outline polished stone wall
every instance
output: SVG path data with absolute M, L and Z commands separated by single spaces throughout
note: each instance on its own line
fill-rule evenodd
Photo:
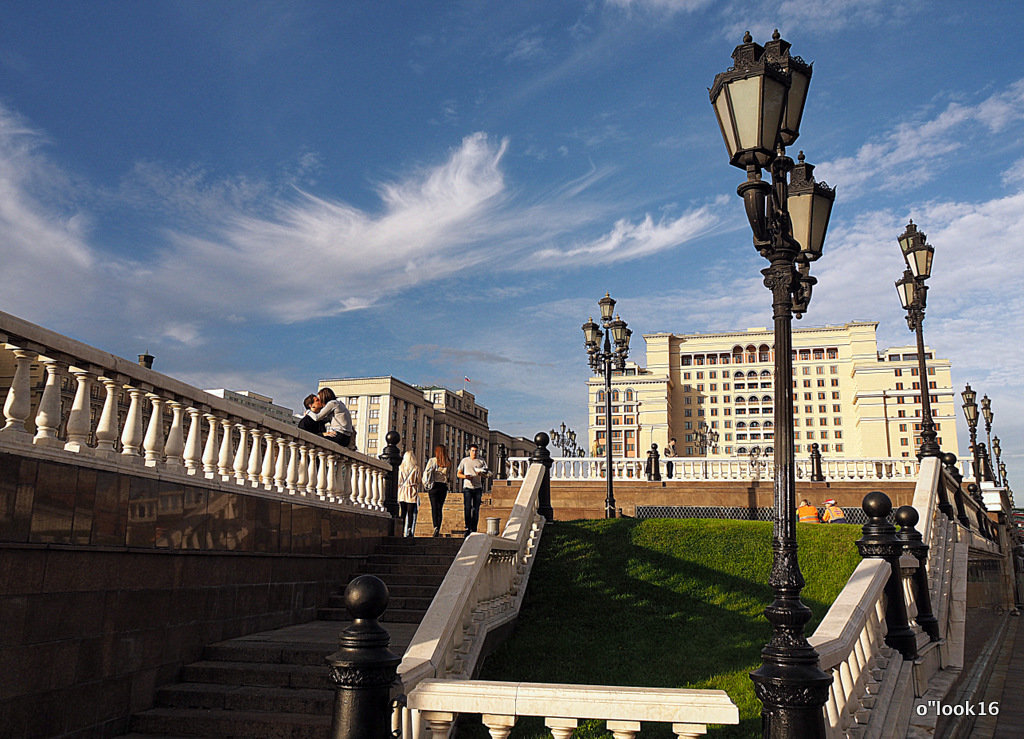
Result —
M 129 713 L 151 706 L 155 687 L 175 680 L 182 665 L 199 659 L 206 643 L 314 619 L 317 610 L 360 569 L 361 560 L 391 528 L 386 516 L 218 491 L 118 472 L 78 467 L 12 454 L 0 454 L 0 735 L 7 737 L 116 736 L 126 729 Z

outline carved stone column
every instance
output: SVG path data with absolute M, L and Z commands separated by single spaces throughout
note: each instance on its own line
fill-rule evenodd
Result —
M 7 394 L 4 404 L 5 427 L 1 430 L 7 434 L 28 436 L 28 432 L 25 426 L 31 412 L 31 382 L 30 377 L 31 363 L 38 358 L 38 353 L 18 348 L 12 348 L 15 359 L 15 369 L 11 386 Z
M 143 444 L 146 466 L 155 466 L 163 463 L 164 455 L 163 408 L 164 400 L 154 393 L 150 393 L 146 396 L 152 403 L 152 411 Z
M 141 445 L 143 440 L 143 426 L 141 404 L 141 399 L 144 394 L 142 389 L 130 386 L 125 386 L 130 399 L 129 406 L 122 431 L 121 439 L 122 447 L 121 455 L 130 459 L 140 459 L 142 455 Z
M 92 382 L 96 377 L 85 369 L 73 368 L 69 370 L 75 378 L 77 383 L 74 399 L 67 423 L 67 441 L 63 447 L 67 451 L 78 453 L 89 453 L 91 449 L 88 444 L 91 422 L 90 398 Z
M 172 418 L 166 442 L 164 446 L 165 463 L 168 467 L 180 469 L 184 464 L 184 454 L 185 448 L 183 422 L 184 406 L 176 400 L 166 402 L 172 413 Z
M 96 440 L 96 452 L 109 457 L 115 453 L 115 446 L 118 436 L 118 416 L 117 409 L 120 396 L 120 384 L 111 378 L 103 377 L 99 379 L 104 386 L 106 391 L 104 402 L 95 432 Z
M 46 370 L 45 384 L 35 420 L 36 426 L 36 431 L 33 441 L 35 445 L 55 447 L 63 445 L 58 436 L 61 420 L 61 367 L 56 360 L 46 358 L 42 360 Z

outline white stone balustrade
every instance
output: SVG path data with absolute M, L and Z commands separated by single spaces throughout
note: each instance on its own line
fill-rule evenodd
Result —
M 659 466 L 662 480 L 699 481 L 733 481 L 772 480 L 772 459 L 753 461 L 744 456 L 729 458 L 705 458 L 679 457 L 668 460 L 660 457 Z M 876 480 L 915 480 L 919 470 L 919 460 L 907 458 L 885 458 L 881 459 L 826 459 L 822 461 L 822 471 L 826 480 L 843 481 Z M 556 457 L 552 459 L 551 480 L 592 481 L 605 480 L 605 457 Z M 613 481 L 635 481 L 646 480 L 646 459 L 634 458 L 614 458 L 612 465 Z M 528 457 L 513 457 L 508 459 L 508 480 L 522 480 L 530 464 Z M 796 459 L 796 479 L 810 480 L 811 475 L 811 462 L 809 458 Z M 670 478 L 666 464 L 667 460 L 672 462 L 674 472 Z
M 527 716 L 542 716 L 555 739 L 569 739 L 580 720 L 593 719 L 603 720 L 616 739 L 632 739 L 640 732 L 642 723 L 669 723 L 678 739 L 699 737 L 706 733 L 706 724 L 739 724 L 738 710 L 724 691 L 615 686 L 525 683 L 425 679 L 407 696 L 408 708 L 420 713 L 435 737 L 447 735 L 456 716 L 461 713 L 479 713 L 494 739 L 507 737 L 517 718 Z
M 333 442 L 212 395 L 177 380 L 0 311 L 0 350 L 13 353 L 14 375 L 3 401 L 4 422 L 0 432 L 0 448 L 73 464 L 90 464 L 106 469 L 118 469 L 170 479 L 203 479 L 203 485 L 231 490 L 241 487 L 264 495 L 294 497 L 319 505 L 358 507 L 370 513 L 383 514 L 383 478 L 390 468 L 385 462 L 338 446 Z M 33 365 L 43 366 L 42 391 L 33 387 Z M 62 397 L 62 385 L 70 378 L 70 397 Z M 91 397 L 94 386 L 102 389 L 95 400 Z M 93 428 L 92 414 L 98 415 Z

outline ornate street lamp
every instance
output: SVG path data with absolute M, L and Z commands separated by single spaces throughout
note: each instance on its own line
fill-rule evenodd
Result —
M 709 93 L 730 158 L 730 163 L 746 171 L 747 180 L 738 187 L 752 231 L 754 247 L 771 265 L 762 271 L 765 286 L 772 291 L 775 347 L 773 563 L 769 580 L 775 600 L 764 610 L 773 632 L 762 652 L 762 667 L 751 674 L 762 710 L 764 736 L 824 737 L 825 733 L 823 708 L 832 678 L 818 668 L 818 656 L 802 632 L 812 613 L 799 599 L 804 582 L 797 559 L 793 404 L 792 316 L 800 317 L 808 308 L 815 279 L 809 275 L 810 264 L 821 256 L 835 190 L 813 180 L 813 165 L 805 163 L 802 151 L 797 165 L 784 152 L 797 139 L 812 66 L 790 54 L 790 45 L 775 32 L 765 47 L 753 42 L 749 32 L 733 53 L 734 67 L 716 76 Z M 770 168 L 772 184 L 761 179 L 761 168 Z
M 907 312 L 906 320 L 909 329 L 916 333 L 920 397 L 922 409 L 921 442 L 918 454 L 919 459 L 930 456 L 940 457 L 942 453 L 937 442 L 937 434 L 931 410 L 923 331 L 927 294 L 926 281 L 930 275 L 934 249 L 926 240 L 926 235 L 918 230 L 912 219 L 898 240 L 906 265 L 902 278 L 895 283 L 901 305 Z
M 981 471 L 980 450 L 978 447 L 976 436 L 978 417 L 978 407 L 976 401 L 976 392 L 972 390 L 968 382 L 962 394 L 963 402 L 962 408 L 969 426 L 969 430 L 972 456 L 973 473 L 974 481 L 980 484 L 982 478 Z
M 563 421 L 560 425 L 560 431 L 557 429 L 551 429 L 549 433 L 553 444 L 561 449 L 563 457 L 570 457 L 583 456 L 579 447 L 576 442 L 577 438 L 576 432 L 567 426 Z
M 981 401 L 982 414 L 985 422 L 986 436 L 987 442 L 986 447 L 986 456 L 992 448 L 992 442 L 991 431 L 993 416 L 993 412 L 991 406 L 991 401 L 986 393 Z
M 613 368 L 622 371 L 628 354 L 630 337 L 632 332 L 617 315 L 613 318 L 615 300 L 608 293 L 599 301 L 602 325 L 597 325 L 591 317 L 582 327 L 590 366 L 594 373 L 603 376 L 605 381 L 605 427 L 606 495 L 605 508 L 606 518 L 616 518 L 612 476 L 612 426 L 611 405 L 612 401 L 611 380 Z M 600 346 L 603 337 L 603 348 Z
M 1002 486 L 1003 482 L 1003 477 L 1002 473 L 1005 467 L 1001 461 L 1001 450 L 999 437 L 997 436 L 993 438 L 992 449 L 995 460 L 995 468 L 998 475 L 997 484 Z
M 696 433 L 696 437 L 701 454 L 705 456 L 716 451 L 719 437 L 718 431 L 709 427 L 706 423 L 702 421 L 699 426 Z

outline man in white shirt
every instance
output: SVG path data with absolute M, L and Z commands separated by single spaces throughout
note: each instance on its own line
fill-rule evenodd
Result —
M 478 521 L 483 489 L 484 477 L 489 474 L 485 460 L 479 458 L 479 448 L 477 444 L 472 444 L 469 448 L 469 455 L 461 460 L 457 469 L 457 477 L 463 481 L 464 512 L 465 524 L 465 535 L 467 536 L 477 530 Z

